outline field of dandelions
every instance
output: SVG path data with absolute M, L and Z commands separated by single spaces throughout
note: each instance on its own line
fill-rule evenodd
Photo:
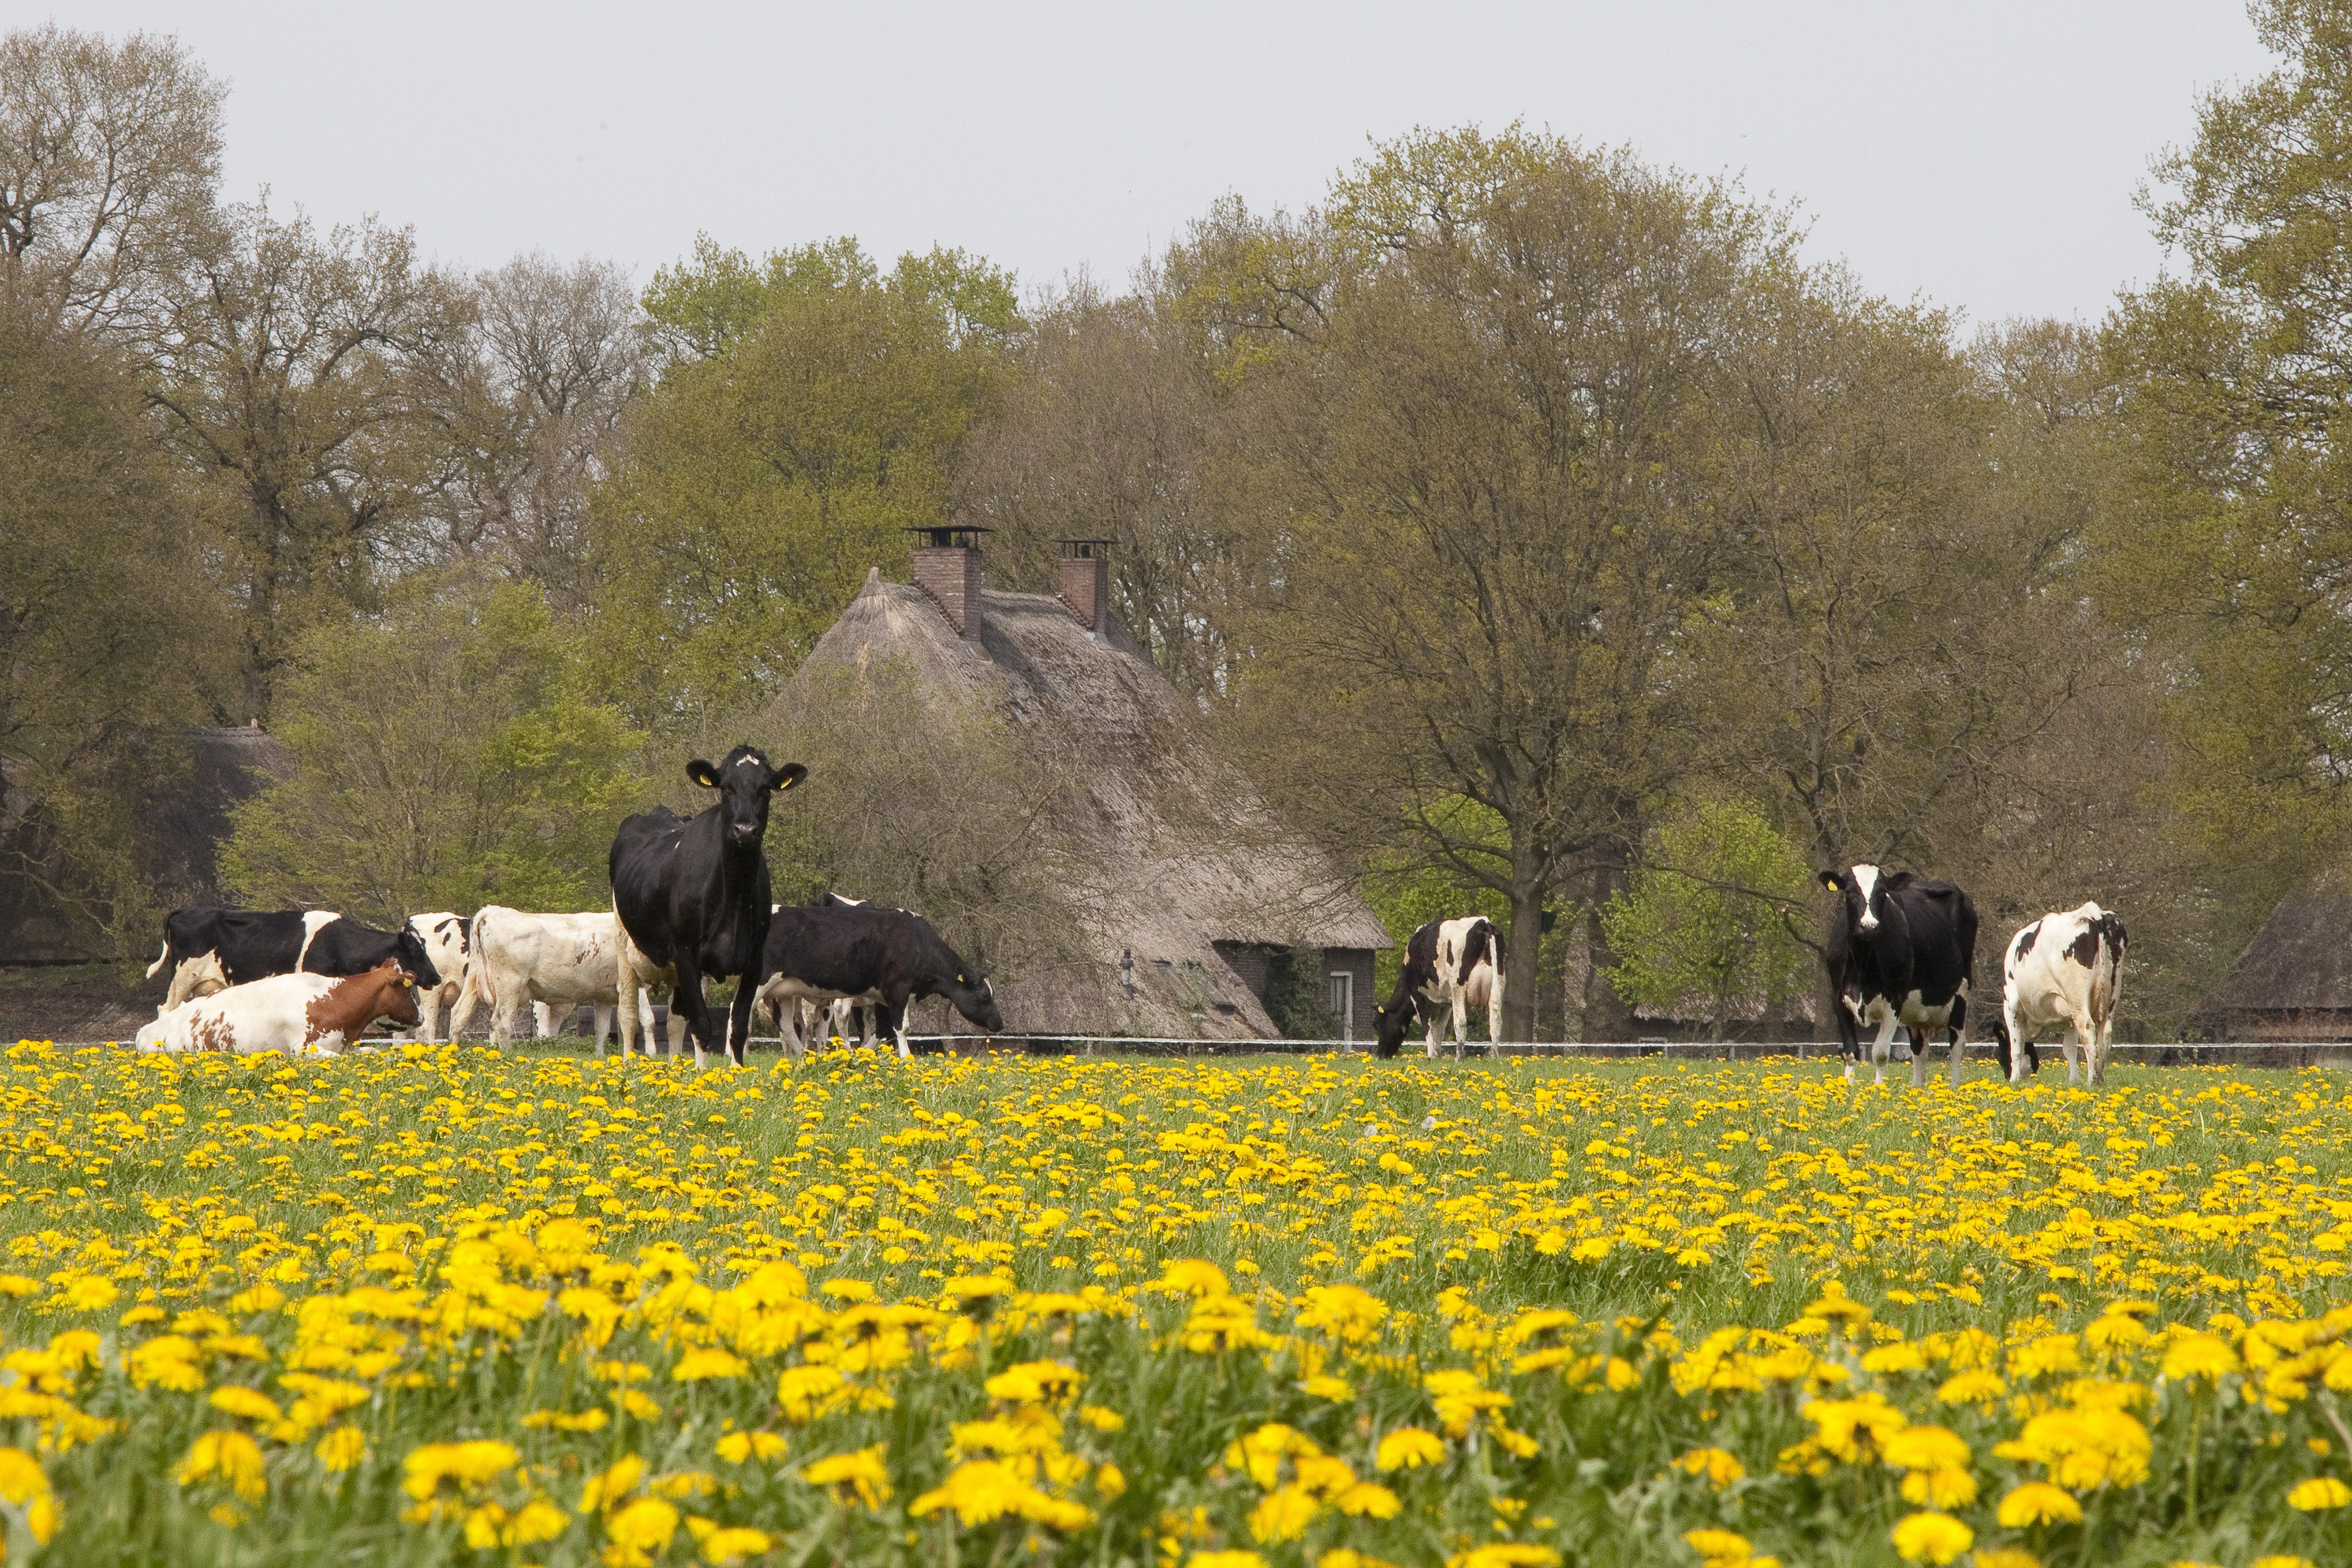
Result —
M 843 1052 L 735 1070 L 421 1045 L 337 1059 L 168 1058 L 26 1042 L 0 1054 L 0 1510 L 12 1563 L 1087 1563 L 1149 1568 L 1539 1568 L 1551 1564 L 2267 1565 L 2352 1563 L 2352 1094 L 2325 1072 L 2122 1068 L 2097 1096 L 2053 1081 L 1853 1089 L 1823 1064 L 915 1059 Z

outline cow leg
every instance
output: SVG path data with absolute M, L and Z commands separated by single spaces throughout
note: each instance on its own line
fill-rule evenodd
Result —
M 903 994 L 886 994 L 878 1005 L 883 1030 L 894 1037 L 898 1057 L 901 1060 L 910 1058 L 911 1049 L 907 1026 L 913 997 L 910 990 Z
M 1949 1080 L 1951 1087 L 1958 1089 L 1961 1084 L 1964 1055 L 1967 1041 L 1966 1024 L 1968 1014 L 1968 998 L 1964 990 L 1955 995 L 1949 1018 L 1950 1049 Z
M 1927 1042 L 1926 1027 L 1910 1027 L 1906 1031 L 1911 1057 L 1912 1082 L 1913 1088 L 1925 1088 L 1928 1074 Z
M 533 1038 L 546 1038 L 557 1034 L 558 1028 L 551 1005 L 544 1001 L 533 1000 L 532 1006 L 534 1031 Z
M 1892 1041 L 1897 1027 L 1897 1018 L 1891 1006 L 1883 1015 L 1878 1031 L 1872 1043 L 1872 1056 L 1874 1087 L 1885 1085 L 1885 1067 L 1891 1057 Z
M 731 1065 L 740 1068 L 747 1064 L 750 1033 L 750 1015 L 756 987 L 750 974 L 740 977 L 729 1013 L 728 1051 Z
M 678 1020 L 683 1013 L 687 1033 L 693 1042 L 697 1069 L 703 1068 L 713 1034 L 699 969 L 689 954 L 681 954 L 677 966 L 677 981 L 673 987 L 671 1004 L 672 1022 L 671 1036 L 673 1058 L 678 1055 Z
M 613 1025 L 617 1004 L 592 1003 L 592 1028 L 596 1054 L 601 1058 L 604 1053 L 604 1042 L 606 1032 Z
M 481 999 L 478 973 L 469 973 L 460 986 L 459 994 L 452 1009 L 449 1020 L 449 1037 L 452 1042 L 457 1041 L 469 1025 Z

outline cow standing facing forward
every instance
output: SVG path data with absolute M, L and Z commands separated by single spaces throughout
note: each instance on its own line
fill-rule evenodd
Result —
M 1491 1047 L 1497 1039 L 1504 989 L 1498 932 L 1484 916 L 1429 921 L 1412 933 L 1397 986 L 1388 1001 L 1375 1008 L 1377 1057 L 1389 1059 L 1398 1053 L 1409 1021 L 1417 1012 L 1426 1026 L 1426 1056 L 1435 1059 L 1449 1010 L 1457 1061 L 1466 1043 L 1467 1012 L 1474 1008 L 1485 1010 Z
M 1920 879 L 1906 871 L 1885 876 L 1875 864 L 1857 864 L 1846 873 L 1822 872 L 1822 885 L 1844 896 L 1840 913 L 1831 923 L 1825 954 L 1848 1082 L 1853 1080 L 1860 1058 L 1859 1029 L 1876 1026 L 1872 1052 L 1876 1083 L 1883 1084 L 1893 1036 L 1898 1025 L 1909 1030 L 1915 1088 L 1927 1081 L 1927 1036 L 1934 1028 L 1949 1030 L 1952 1084 L 1960 1082 L 1978 918 L 1968 894 L 1952 883 Z
M 740 977 L 724 1043 L 732 1062 L 741 1066 L 770 921 L 772 896 L 762 842 L 772 795 L 799 785 L 808 770 L 797 762 L 774 769 L 760 751 L 740 744 L 717 766 L 699 758 L 687 764 L 688 776 L 696 785 L 719 792 L 718 803 L 688 820 L 663 807 L 625 818 L 618 830 L 607 861 L 616 912 L 641 967 L 625 953 L 620 997 L 625 1045 L 642 979 L 656 974 L 671 979 L 673 1016 L 682 1014 L 694 1039 L 698 1066 L 717 1037 L 702 990 L 704 978 Z
M 1994 1024 L 2000 1060 L 2011 1083 L 2021 1083 L 2030 1071 L 2039 1071 L 2036 1035 L 2062 1027 L 2072 1031 L 2064 1045 L 2070 1084 L 2075 1081 L 2078 1048 L 2086 1058 L 2084 1079 L 2092 1086 L 2104 1084 L 2126 937 L 2122 921 L 2092 900 L 2070 911 L 2047 913 L 2018 931 L 2004 952 L 2002 1005 Z

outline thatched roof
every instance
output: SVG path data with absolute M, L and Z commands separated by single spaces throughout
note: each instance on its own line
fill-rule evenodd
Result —
M 1273 1033 L 1261 1005 L 1213 947 L 1217 941 L 1315 948 L 1388 948 L 1386 930 L 1307 841 L 1274 820 L 1261 795 L 1238 771 L 1214 754 L 1198 714 L 1112 614 L 1091 634 L 1056 595 L 982 590 L 975 637 L 960 637 L 922 588 L 883 582 L 877 572 L 811 653 L 809 665 L 864 668 L 877 658 L 906 660 L 932 700 L 998 716 L 1037 763 L 1071 780 L 1057 829 L 1086 869 L 1066 880 L 1074 922 L 1085 934 L 1084 953 L 1054 972 L 1009 975 L 998 992 L 1013 1032 L 1242 1037 Z
M 2282 900 L 2231 970 L 2223 992 L 2226 1006 L 2263 1012 L 2352 1009 L 2352 880 L 2340 872 L 2328 872 Z

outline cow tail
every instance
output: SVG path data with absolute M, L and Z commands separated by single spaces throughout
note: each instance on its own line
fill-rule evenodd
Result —
M 1499 1023 L 1505 1005 L 1505 974 L 1497 944 L 1494 952 L 1493 978 L 1490 989 L 1487 1017 L 1490 1043 L 1499 1039 Z
M 467 945 L 471 949 L 465 967 L 466 987 L 478 991 L 495 1010 L 499 1004 L 490 988 L 489 967 L 482 957 L 483 923 L 487 911 L 478 911 L 467 924 Z
M 171 939 L 167 930 L 162 951 L 157 959 L 145 972 L 145 976 L 151 979 L 160 973 L 168 960 L 171 952 Z

